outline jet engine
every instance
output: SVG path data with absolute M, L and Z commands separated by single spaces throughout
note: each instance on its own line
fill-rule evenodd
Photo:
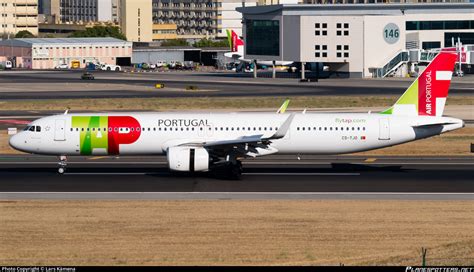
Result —
M 194 172 L 204 172 L 209 170 L 209 162 L 210 160 L 208 151 L 204 148 L 200 147 L 193 147 L 177 146 L 168 148 L 167 157 L 168 162 L 170 170 L 174 171 L 187 172 L 185 171 Z

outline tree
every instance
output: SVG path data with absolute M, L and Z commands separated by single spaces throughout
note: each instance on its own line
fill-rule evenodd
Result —
M 189 46 L 189 43 L 184 39 L 175 39 L 173 40 L 166 40 L 161 43 L 161 46 Z
M 195 47 L 200 47 L 198 48 L 205 47 L 229 47 L 229 44 L 227 39 L 219 40 L 212 40 L 205 38 L 195 42 L 193 45 Z
M 113 26 L 95 26 L 90 28 L 86 28 L 85 30 L 73 32 L 69 37 L 77 38 L 84 37 L 111 37 L 123 40 L 127 40 L 124 34 L 120 31 L 119 27 Z
M 15 38 L 35 38 L 35 37 L 32 33 L 27 30 L 21 30 L 23 31 L 19 31 L 15 36 Z

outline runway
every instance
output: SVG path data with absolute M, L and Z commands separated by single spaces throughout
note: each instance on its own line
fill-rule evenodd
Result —
M 323 79 L 318 82 L 300 83 L 296 78 L 279 78 L 275 79 L 263 78 L 254 79 L 244 75 L 226 72 L 217 73 L 187 72 L 142 73 L 138 74 L 118 73 L 98 71 L 94 72 L 96 80 L 87 82 L 80 80 L 80 76 L 83 71 L 77 71 L 52 71 L 6 72 L 0 73 L 0 92 L 3 100 L 30 99 L 102 98 L 135 98 L 158 97 L 218 97 L 293 96 L 332 95 L 340 96 L 349 95 L 368 95 L 372 96 L 387 95 L 400 96 L 412 81 L 400 80 L 337 79 Z M 474 89 L 469 82 L 453 82 L 450 89 L 450 96 L 465 95 L 474 95 Z M 165 89 L 152 89 L 157 82 L 165 85 Z M 181 91 L 190 86 L 196 86 L 198 90 L 188 91 Z M 22 88 L 19 83 L 28 85 Z M 29 87 L 34 85 L 36 90 Z
M 359 156 L 303 156 L 300 161 L 294 156 L 272 156 L 244 161 L 244 172 L 240 180 L 230 180 L 220 179 L 208 174 L 174 174 L 169 172 L 163 157 L 116 157 L 72 158 L 69 162 L 67 174 L 63 175 L 56 174 L 56 158 L 36 156 L 0 156 L 0 199 L 171 199 L 379 199 L 474 200 L 474 162 L 472 157 L 384 157 L 370 158 Z

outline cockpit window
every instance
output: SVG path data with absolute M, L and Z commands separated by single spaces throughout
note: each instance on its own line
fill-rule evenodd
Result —
M 32 127 L 30 126 L 26 126 L 23 131 L 30 131 L 28 130 Z
M 35 130 L 35 126 L 31 126 L 28 130 L 34 132 Z
M 41 126 L 36 126 L 36 132 L 41 132 Z

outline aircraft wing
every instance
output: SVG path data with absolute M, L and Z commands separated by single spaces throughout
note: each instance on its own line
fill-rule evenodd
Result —
M 263 137 L 263 134 L 247 136 L 231 139 L 219 140 L 196 142 L 188 142 L 179 145 L 184 146 L 198 146 L 203 147 L 213 152 L 220 154 L 227 154 L 233 151 L 245 156 L 250 156 L 265 155 L 275 153 L 277 150 L 269 146 L 272 140 L 281 139 L 287 134 L 295 115 L 293 112 L 285 121 L 279 129 L 270 137 Z

